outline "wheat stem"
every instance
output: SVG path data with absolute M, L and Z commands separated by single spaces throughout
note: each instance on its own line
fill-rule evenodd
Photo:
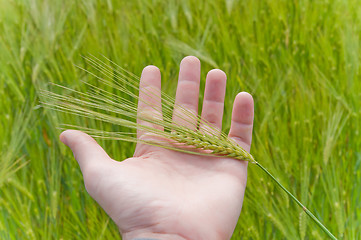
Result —
M 303 210 L 319 227 L 332 239 L 337 240 L 337 238 L 320 222 L 317 217 L 312 214 L 312 212 L 307 209 L 299 200 L 282 185 L 270 172 L 259 163 L 257 161 L 253 162 L 264 171 L 278 186 L 300 206 Z

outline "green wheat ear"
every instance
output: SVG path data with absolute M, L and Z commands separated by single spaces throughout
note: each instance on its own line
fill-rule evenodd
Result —
M 139 77 L 119 66 L 105 56 L 101 59 L 92 56 L 84 58 L 87 64 L 91 67 L 92 71 L 78 67 L 97 79 L 105 87 L 101 88 L 86 82 L 82 82 L 91 89 L 86 93 L 78 91 L 56 84 L 51 84 L 68 92 L 71 94 L 63 95 L 45 90 L 41 91 L 44 107 L 58 111 L 65 112 L 95 120 L 125 127 L 133 130 L 133 132 L 111 132 L 71 125 L 63 124 L 63 128 L 70 127 L 81 130 L 94 137 L 133 142 L 139 142 L 172 150 L 193 154 L 217 157 L 225 157 L 232 158 L 253 163 L 259 167 L 268 175 L 300 206 L 331 239 L 337 238 L 299 201 L 270 173 L 247 152 L 224 133 L 217 129 L 208 122 L 184 108 L 175 104 L 174 98 L 163 92 L 159 94 L 148 89 L 139 89 Z M 178 124 L 172 121 L 174 108 L 177 108 L 176 115 L 184 123 L 197 123 L 206 127 L 194 130 Z M 137 92 L 141 92 L 149 99 L 162 99 L 162 109 L 158 109 L 139 97 Z M 137 129 L 159 137 L 155 140 L 138 139 L 135 133 Z M 152 114 L 145 112 L 137 114 L 137 101 L 141 101 L 153 109 Z M 149 124 L 139 124 L 136 120 L 144 122 Z M 110 88 L 113 92 L 105 91 L 106 88 Z

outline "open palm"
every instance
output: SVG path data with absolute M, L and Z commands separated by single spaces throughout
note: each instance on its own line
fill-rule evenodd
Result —
M 162 239 L 230 239 L 241 211 L 247 177 L 247 163 L 232 159 L 207 157 L 182 153 L 142 144 L 138 144 L 133 157 L 120 162 L 111 159 L 101 147 L 88 135 L 79 131 L 67 130 L 61 134 L 61 140 L 71 148 L 81 168 L 86 188 L 90 195 L 96 200 L 116 223 L 124 239 L 130 239 L 143 237 Z M 199 87 L 200 77 L 200 61 L 194 57 L 186 57 L 181 61 L 176 100 L 176 104 L 197 114 L 198 110 Z M 211 70 L 207 76 L 202 112 L 202 118 L 213 124 L 217 128 L 221 129 L 226 81 L 226 76 L 221 70 Z M 253 99 L 248 93 L 239 93 L 234 102 L 230 135 L 240 146 L 249 152 L 252 136 L 253 114 Z M 154 92 L 160 92 L 161 79 L 159 69 L 153 66 L 148 66 L 143 71 L 140 84 L 141 89 L 150 89 Z M 151 102 L 152 108 L 139 101 L 138 112 L 151 111 L 161 107 L 161 99 L 146 99 L 147 95 L 140 93 L 140 98 L 145 99 Z M 197 126 L 197 122 L 179 117 L 180 113 L 174 113 L 173 121 L 192 129 L 201 128 L 205 126 Z M 138 130 L 138 138 L 149 139 L 153 136 Z M 144 122 L 140 124 L 150 124 Z

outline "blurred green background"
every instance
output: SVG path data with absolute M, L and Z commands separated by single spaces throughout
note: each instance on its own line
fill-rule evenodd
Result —
M 180 60 L 187 55 L 197 56 L 202 62 L 202 86 L 207 72 L 213 68 L 220 68 L 228 74 L 228 83 L 223 126 L 225 131 L 229 129 L 231 108 L 236 92 L 249 91 L 255 98 L 255 119 L 253 144 L 251 153 L 289 189 L 340 239 L 361 239 L 361 140 L 360 136 L 361 116 L 360 42 L 361 22 L 361 6 L 357 0 L 325 0 L 321 1 L 301 0 L 220 0 L 208 1 L 186 0 L 148 0 L 121 1 L 103 0 L 23 0 L 0 0 L 0 239 L 115 239 L 120 237 L 115 225 L 85 191 L 80 170 L 70 151 L 58 142 L 58 124 L 71 121 L 79 125 L 92 124 L 68 115 L 62 115 L 40 107 L 39 89 L 49 89 L 49 81 L 81 90 L 79 80 L 89 77 L 73 65 L 85 66 L 82 55 L 92 54 L 97 55 L 103 54 L 135 74 L 139 75 L 143 67 L 150 64 L 158 66 L 162 71 L 164 90 L 173 94 Z M 232 239 L 325 239 L 326 235 L 259 169 L 250 164 L 248 183 L 242 213 Z M 134 144 L 112 141 L 99 141 L 113 158 L 119 160 L 132 156 Z

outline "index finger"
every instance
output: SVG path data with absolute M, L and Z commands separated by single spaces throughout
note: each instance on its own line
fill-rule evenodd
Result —
M 158 68 L 154 66 L 148 66 L 143 69 L 140 81 L 138 106 L 137 115 L 138 116 L 137 123 L 141 125 L 152 127 L 161 130 L 162 128 L 161 126 L 148 122 L 144 120 L 140 119 L 140 117 L 157 117 L 162 118 L 161 107 L 161 77 L 160 72 Z M 139 138 L 145 133 L 144 130 L 137 130 L 137 137 Z

